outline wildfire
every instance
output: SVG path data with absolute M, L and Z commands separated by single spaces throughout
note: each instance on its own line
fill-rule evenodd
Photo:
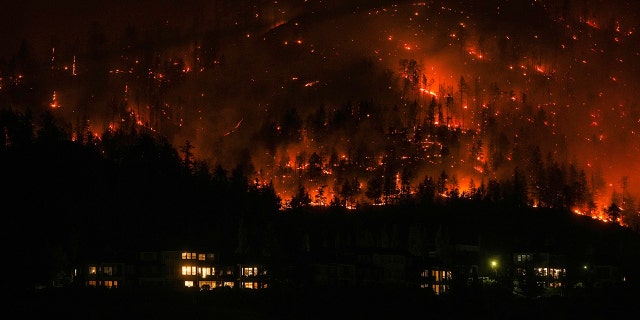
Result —
M 50 107 L 54 109 L 62 107 L 61 106 L 58 102 L 56 92 L 54 89 L 52 96 L 52 98 L 49 105 L 50 105 Z
M 426 89 L 424 88 L 419 88 L 420 92 L 428 94 L 434 97 L 437 97 L 437 93 Z

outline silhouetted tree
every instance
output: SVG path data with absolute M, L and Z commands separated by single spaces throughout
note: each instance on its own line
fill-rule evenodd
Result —
M 0 150 L 14 148 L 23 148 L 31 145 L 35 139 L 35 130 L 31 112 L 29 108 L 23 113 L 17 112 L 13 110 L 3 108 L 0 111 L 0 127 L 4 129 L 4 134 L 0 135 Z
M 285 113 L 282 120 L 281 130 L 285 138 L 284 142 L 287 143 L 299 142 L 302 138 L 302 119 L 298 113 L 296 108 L 289 108 Z
M 527 184 L 526 177 L 520 168 L 516 167 L 514 170 L 512 182 L 512 188 L 510 196 L 513 202 L 513 206 L 517 208 L 523 208 L 528 205 Z
M 442 170 L 440 174 L 436 183 L 436 190 L 438 194 L 445 194 L 448 190 L 447 188 L 449 177 L 446 171 Z
M 314 152 L 310 155 L 308 162 L 307 174 L 309 178 L 313 180 L 318 178 L 322 176 L 323 172 L 323 159 L 318 153 Z
M 290 202 L 290 206 L 295 209 L 296 208 L 304 207 L 309 205 L 311 203 L 311 199 L 309 194 L 304 186 L 305 185 L 299 184 L 298 187 L 297 193 L 293 196 Z
M 325 189 L 327 186 L 328 185 L 323 185 L 319 187 L 318 186 L 317 192 L 315 196 L 315 202 L 318 204 L 323 206 L 327 204 L 327 201 L 325 193 Z
M 54 116 L 51 111 L 47 109 L 42 114 L 40 120 L 38 124 L 38 128 L 36 133 L 37 141 L 42 142 L 48 144 L 54 143 L 58 143 L 64 141 L 70 141 L 70 132 L 67 132 L 59 121 L 62 121 Z
M 608 220 L 614 223 L 618 223 L 618 220 L 621 216 L 622 209 L 615 203 L 611 203 L 610 206 L 605 209 L 605 212 L 607 215 Z
M 184 155 L 183 160 L 184 158 L 184 165 L 186 169 L 191 170 L 193 167 L 193 162 L 194 160 L 192 159 L 194 155 L 191 150 L 195 147 L 191 144 L 191 141 L 187 139 L 184 146 L 181 147 L 180 150 Z
M 383 192 L 383 178 L 379 176 L 375 176 L 368 180 L 365 195 L 368 199 L 372 200 L 374 204 L 381 204 L 381 199 Z

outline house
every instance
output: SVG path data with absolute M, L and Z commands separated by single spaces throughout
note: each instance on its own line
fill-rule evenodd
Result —
M 356 280 L 356 267 L 354 263 L 338 262 L 317 262 L 311 266 L 310 270 L 313 274 L 311 278 L 314 286 L 340 288 L 351 287 L 355 286 Z
M 567 262 L 565 255 L 559 254 L 553 254 L 546 252 L 520 252 L 513 254 L 514 278 L 514 291 L 519 294 L 530 295 L 565 295 Z
M 266 289 L 269 283 L 269 279 L 267 270 L 264 266 L 256 264 L 239 264 L 238 267 L 239 272 L 238 283 L 239 287 L 245 289 Z
M 608 287 L 618 285 L 626 281 L 625 277 L 621 273 L 618 267 L 611 265 L 595 265 L 594 268 L 594 286 L 597 288 L 604 287 Z
M 407 275 L 412 262 L 411 257 L 405 252 L 388 249 L 377 249 L 373 250 L 361 250 L 356 254 L 355 261 L 356 279 L 357 285 L 364 287 L 392 287 L 401 288 L 409 286 L 408 277 Z
M 91 287 L 117 288 L 125 283 L 126 270 L 124 262 L 106 262 L 104 263 L 89 264 L 84 270 L 84 286 Z
M 435 293 L 433 294 L 439 295 L 447 293 L 450 289 L 452 277 L 452 272 L 450 269 L 439 266 L 433 265 L 422 270 L 420 274 L 420 288 L 426 289 L 430 289 Z
M 87 287 L 99 287 L 116 288 L 123 287 L 156 288 L 196 288 L 200 290 L 206 290 L 225 287 L 229 288 L 262 289 L 267 287 L 269 281 L 265 267 L 258 264 L 223 264 L 216 260 L 216 254 L 205 252 L 186 250 L 184 251 L 147 251 L 139 253 L 135 261 L 119 262 L 94 262 L 86 264 L 77 277 L 82 284 Z

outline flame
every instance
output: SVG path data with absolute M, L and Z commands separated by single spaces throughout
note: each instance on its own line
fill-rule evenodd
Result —
M 49 105 L 50 105 L 51 108 L 56 109 L 61 107 L 61 106 L 58 102 L 56 92 L 54 89 L 52 96 L 52 98 Z

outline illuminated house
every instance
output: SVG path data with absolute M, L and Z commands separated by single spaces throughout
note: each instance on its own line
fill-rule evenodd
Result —
M 84 271 L 85 285 L 89 287 L 117 288 L 125 283 L 125 276 L 126 272 L 124 263 L 101 263 L 97 264 L 89 264 Z
M 268 287 L 268 277 L 266 268 L 260 265 L 252 264 L 240 264 L 238 267 L 239 271 L 238 284 L 240 288 L 247 289 L 264 289 Z
M 544 295 L 564 295 L 566 283 L 566 259 L 564 255 L 557 255 L 541 252 L 534 253 L 530 252 L 513 253 L 513 262 L 515 269 L 514 288 L 515 292 L 527 294 Z
M 216 265 L 214 264 L 215 256 L 213 253 L 187 252 L 174 252 L 169 256 L 171 259 L 167 260 L 167 264 L 171 278 L 175 277 L 178 286 L 202 288 L 214 288 L 218 286 L 218 282 L 215 278 L 216 272 Z
M 127 260 L 127 262 L 111 263 L 89 263 L 84 269 L 85 273 L 80 275 L 84 278 L 85 285 L 89 287 L 110 287 L 114 288 L 121 287 L 165 288 L 198 287 L 210 284 L 212 269 L 214 269 L 213 262 L 213 254 L 191 252 L 169 251 L 146 251 L 138 254 L 136 258 Z
M 163 251 L 161 254 L 160 266 L 162 282 L 165 286 L 177 288 L 198 288 L 201 290 L 207 290 L 217 288 L 232 288 L 259 289 L 267 287 L 266 271 L 263 266 L 252 264 L 243 264 L 239 265 L 231 264 L 222 264 L 217 261 L 215 254 L 206 252 L 188 251 Z M 144 275 L 139 275 L 142 279 Z
M 423 269 L 420 274 L 420 288 L 426 289 L 430 289 L 437 295 L 443 294 L 449 291 L 452 278 L 452 271 L 445 268 L 439 267 L 434 266 Z
M 436 294 L 442 294 L 448 292 L 454 280 L 457 284 L 464 285 L 471 285 L 476 284 L 479 280 L 480 257 L 482 256 L 479 235 L 476 231 L 463 228 L 451 228 L 444 226 L 439 226 L 436 235 L 434 246 L 422 264 L 423 268 L 419 270 L 420 272 L 419 284 L 421 288 L 430 288 Z
M 208 290 L 216 288 L 229 288 L 262 289 L 266 288 L 269 280 L 264 266 L 256 264 L 220 264 L 213 253 L 194 251 L 146 251 L 138 254 L 134 261 L 111 263 L 89 263 L 84 266 L 76 277 L 81 284 L 86 287 L 98 287 L 115 288 L 128 287 L 151 288 L 192 288 L 202 290 Z

